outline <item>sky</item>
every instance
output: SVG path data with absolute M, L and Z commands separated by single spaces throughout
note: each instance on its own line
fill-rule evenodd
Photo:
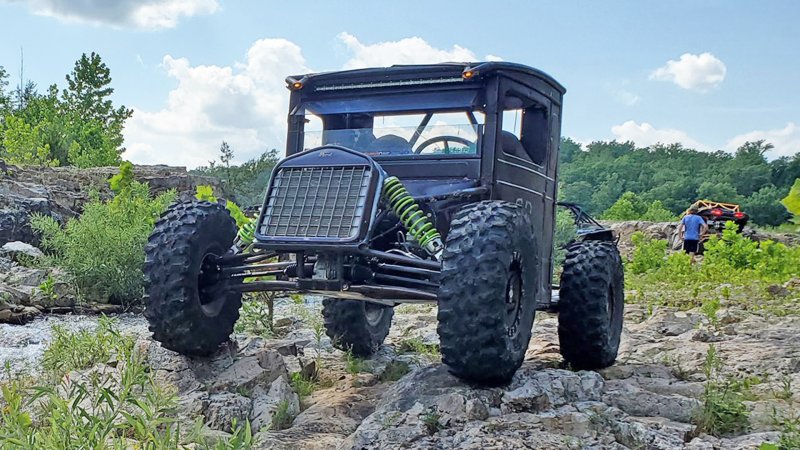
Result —
M 549 73 L 566 87 L 561 134 L 584 144 L 596 140 L 631 140 L 642 147 L 656 143 L 677 143 L 704 151 L 732 151 L 748 140 L 765 139 L 776 147 L 766 155 L 771 159 L 800 153 L 800 26 L 800 2 L 789 0 L 757 2 L 741 0 L 609 1 L 509 1 L 379 0 L 277 2 L 270 0 L 0 0 L 0 64 L 12 75 L 11 84 L 18 83 L 21 64 L 24 78 L 34 81 L 42 92 L 53 82 L 64 88 L 66 76 L 82 53 L 98 52 L 111 70 L 114 102 L 135 110 L 125 129 L 125 158 L 137 163 L 198 166 L 216 158 L 223 139 L 233 147 L 238 163 L 272 148 L 284 151 L 288 97 L 283 78 L 291 74 L 396 64 L 499 59 L 530 65 Z

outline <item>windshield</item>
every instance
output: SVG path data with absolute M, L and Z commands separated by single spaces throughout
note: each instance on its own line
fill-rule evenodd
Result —
M 307 122 L 304 128 L 304 149 L 308 150 L 323 145 L 340 145 L 376 157 L 409 157 L 429 155 L 476 155 L 478 151 L 478 140 L 482 132 L 484 118 L 482 113 L 464 112 L 436 112 L 388 115 L 364 113 L 355 113 L 320 115 L 310 114 L 306 116 Z

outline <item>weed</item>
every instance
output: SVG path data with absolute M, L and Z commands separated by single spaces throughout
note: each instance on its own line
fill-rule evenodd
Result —
M 305 302 L 303 295 L 295 293 L 293 293 L 289 295 L 289 296 L 292 302 L 297 305 L 303 305 Z
M 272 419 L 272 424 L 270 429 L 274 431 L 278 431 L 290 428 L 294 418 L 290 410 L 290 405 L 288 401 L 284 400 L 279 403 L 276 412 Z
M 717 313 L 720 308 L 720 300 L 716 298 L 710 298 L 702 303 L 700 310 L 707 318 L 709 322 L 714 329 L 719 329 L 719 319 Z
M 394 382 L 398 380 L 411 371 L 409 365 L 401 361 L 395 360 L 389 361 L 389 363 L 381 374 L 379 378 L 381 382 Z
M 411 353 L 437 356 L 440 354 L 438 345 L 434 344 L 426 344 L 418 337 L 413 337 L 409 338 L 404 338 L 399 345 L 398 351 L 402 353 Z
M 357 356 L 353 354 L 351 350 L 345 351 L 345 368 L 346 372 L 353 375 L 367 371 L 367 367 L 366 360 Z
M 43 354 L 42 366 L 45 371 L 55 379 L 59 379 L 65 374 L 71 371 L 89 368 L 98 363 L 107 363 L 114 355 L 118 358 L 123 357 L 131 352 L 134 343 L 131 337 L 121 335 L 116 326 L 115 320 L 102 315 L 95 330 L 86 329 L 71 332 L 59 326 L 53 326 L 53 338 L 50 344 Z
M 262 299 L 257 298 L 243 301 L 240 311 L 240 317 L 235 326 L 235 333 L 243 333 L 256 335 L 268 338 L 273 336 L 273 316 L 272 309 L 267 302 Z
M 396 307 L 394 311 L 398 314 L 424 314 L 433 312 L 435 305 L 431 304 L 403 304 Z
M 793 397 L 792 380 L 788 375 L 783 375 L 781 379 L 781 387 L 780 391 L 776 392 L 775 397 L 786 401 L 790 401 Z
M 306 378 L 302 374 L 298 373 L 293 373 L 290 377 L 290 383 L 294 390 L 301 398 L 301 399 L 310 395 L 315 391 L 316 385 L 314 381 Z
M 707 379 L 701 399 L 703 405 L 696 413 L 693 421 L 696 426 L 695 433 L 705 433 L 718 436 L 749 430 L 749 413 L 743 402 L 746 398 L 749 385 L 747 381 L 740 380 L 721 374 L 723 363 L 717 352 L 716 347 L 712 344 L 708 349 L 703 369 Z
M 54 278 L 50 275 L 48 275 L 47 279 L 40 284 L 37 288 L 47 299 L 54 300 L 58 297 L 55 291 L 55 282 Z
M 435 407 L 431 407 L 422 415 L 421 420 L 429 436 L 434 434 L 443 428 L 440 422 L 441 416 L 438 412 Z

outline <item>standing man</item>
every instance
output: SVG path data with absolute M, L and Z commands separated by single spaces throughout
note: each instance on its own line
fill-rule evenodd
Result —
M 681 220 L 679 227 L 679 236 L 683 241 L 683 250 L 691 256 L 691 263 L 695 264 L 695 257 L 698 251 L 700 240 L 709 228 L 703 218 L 699 216 L 697 208 L 691 207 L 688 212 Z

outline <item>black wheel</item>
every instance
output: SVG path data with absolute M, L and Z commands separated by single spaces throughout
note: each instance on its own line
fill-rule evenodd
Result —
M 561 355 L 575 370 L 597 370 L 612 365 L 617 357 L 623 323 L 624 303 L 624 279 L 622 263 L 618 250 L 614 243 L 602 241 L 586 241 L 569 246 L 560 282 L 559 303 L 559 324 L 558 329 Z
M 238 317 L 242 294 L 228 289 L 236 280 L 221 278 L 214 260 L 230 251 L 237 232 L 236 223 L 222 205 L 203 201 L 173 204 L 159 219 L 145 249 L 146 303 L 145 315 L 154 339 L 162 343 L 164 347 L 182 354 L 203 356 L 213 353 L 220 344 L 228 340 Z
M 451 373 L 465 380 L 485 384 L 500 384 L 509 381 L 522 362 L 530 340 L 535 312 L 539 280 L 538 254 L 534 232 L 529 215 L 518 205 L 499 201 L 484 201 L 465 206 L 453 217 L 443 253 L 439 295 L 438 328 L 443 362 L 448 365 Z
M 381 344 L 382 344 L 389 332 L 394 312 L 393 307 L 357 300 L 346 300 L 327 298 L 323 300 L 323 315 L 326 334 L 330 337 L 334 347 L 344 351 L 350 351 L 355 355 L 361 357 L 370 357 Z

